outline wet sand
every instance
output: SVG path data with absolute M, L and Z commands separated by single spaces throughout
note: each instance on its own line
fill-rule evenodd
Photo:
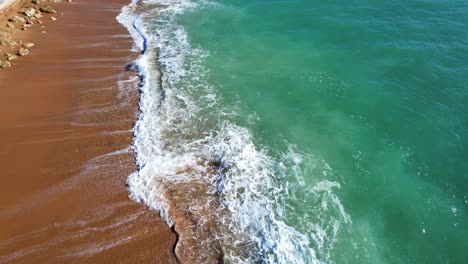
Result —
M 64 2 L 53 5 L 58 10 L 56 23 L 44 18 L 44 30 L 38 24 L 23 34 L 22 39 L 36 43 L 29 56 L 15 60 L 13 67 L 0 71 L 0 263 L 177 263 L 172 253 L 176 237 L 156 213 L 139 204 L 129 200 L 125 185 L 126 177 L 136 169 L 130 145 L 133 137 L 131 129 L 137 117 L 138 107 L 138 79 L 133 73 L 125 71 L 124 66 L 139 55 L 131 52 L 132 41 L 127 32 L 114 18 L 129 0 L 78 0 L 71 3 Z

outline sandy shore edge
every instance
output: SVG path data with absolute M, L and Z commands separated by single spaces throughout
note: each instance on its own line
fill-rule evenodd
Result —
M 136 170 L 133 153 L 130 147 L 133 138 L 132 129 L 138 110 L 138 89 L 139 79 L 132 73 L 125 71 L 124 66 L 134 60 L 137 55 L 130 52 L 133 41 L 126 30 L 114 19 L 127 0 L 108 1 L 102 0 L 78 0 L 71 3 L 64 2 L 53 4 L 59 13 L 57 22 L 50 20 L 44 21 L 45 29 L 35 26 L 26 32 L 18 32 L 20 38 L 36 43 L 30 55 L 15 62 L 15 67 L 0 72 L 0 85 L 3 95 L 0 99 L 0 167 L 3 171 L 0 181 L 1 190 L 0 217 L 0 263 L 60 263 L 73 261 L 88 263 L 116 262 L 121 263 L 177 263 L 173 252 L 176 236 L 156 214 L 143 206 L 129 200 L 125 187 L 126 176 Z M 1 10 L 1 23 L 29 2 L 19 0 Z

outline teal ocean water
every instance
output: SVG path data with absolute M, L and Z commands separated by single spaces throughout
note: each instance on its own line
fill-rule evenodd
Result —
M 230 263 L 468 263 L 468 2 L 455 0 L 361 1 L 270 0 L 158 1 L 133 2 L 119 18 L 128 27 L 144 54 L 137 63 L 143 79 L 140 119 L 135 128 L 135 145 L 140 171 L 129 177 L 129 190 L 133 198 L 161 212 L 170 225 L 177 225 L 181 208 L 198 220 L 189 236 L 181 232 L 177 250 L 183 258 L 190 251 L 197 252 L 194 262 L 203 262 L 215 253 Z

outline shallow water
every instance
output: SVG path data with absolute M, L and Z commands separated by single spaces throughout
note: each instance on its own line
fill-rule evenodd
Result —
M 265 0 L 211 1 L 154 1 L 141 2 L 136 13 L 129 8 L 120 19 L 130 30 L 145 53 L 137 63 L 144 80 L 140 119 L 135 128 L 135 145 L 140 171 L 129 177 L 129 189 L 133 198 L 161 211 L 170 224 L 190 218 L 197 227 L 182 232 L 179 251 L 201 249 L 213 258 L 223 257 L 227 262 L 306 263 L 464 263 L 468 246 L 467 124 L 468 116 L 467 60 L 468 56 L 467 4 L 463 1 L 269 1 Z

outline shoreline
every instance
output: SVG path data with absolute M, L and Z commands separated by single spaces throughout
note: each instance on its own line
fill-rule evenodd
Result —
M 114 19 L 128 0 L 121 0 L 108 3 L 102 0 L 83 0 L 52 4 L 61 15 L 57 15 L 58 20 L 44 22 L 48 33 L 42 34 L 38 26 L 21 33 L 25 40 L 36 43 L 29 56 L 15 62 L 15 68 L 0 70 L 0 85 L 5 89 L 1 99 L 0 138 L 2 146 L 0 165 L 4 172 L 0 178 L 2 189 L 2 202 L 0 206 L 0 263 L 25 263 L 46 261 L 51 264 L 75 260 L 87 263 L 110 261 L 122 263 L 148 262 L 165 263 L 178 263 L 173 253 L 176 241 L 176 236 L 157 213 L 129 199 L 125 184 L 127 176 L 136 170 L 134 155 L 130 147 L 133 137 L 132 127 L 138 115 L 139 80 L 134 73 L 124 70 L 125 65 L 132 62 L 138 54 L 131 51 L 133 42 L 127 30 Z
M 26 0 L 3 0 L 1 1 L 0 2 L 0 21 L 6 20 L 7 18 L 13 14 L 26 3 L 30 1 Z

